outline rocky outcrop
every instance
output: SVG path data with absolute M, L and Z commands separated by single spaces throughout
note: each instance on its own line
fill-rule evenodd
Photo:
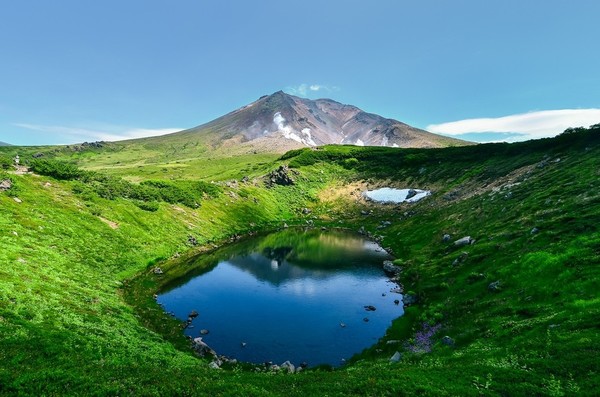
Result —
M 291 174 L 297 174 L 297 172 L 291 171 L 286 165 L 282 165 L 278 168 L 267 175 L 267 185 L 270 186 L 278 185 L 285 186 L 294 185 L 295 181 Z
M 211 355 L 213 356 L 217 356 L 217 353 L 204 342 L 203 341 L 201 337 L 198 337 L 194 339 L 193 340 L 192 346 L 195 352 L 201 356 Z

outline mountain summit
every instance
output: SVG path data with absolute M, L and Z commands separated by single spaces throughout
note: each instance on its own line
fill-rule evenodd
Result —
M 420 147 L 443 147 L 469 144 L 467 142 L 434 134 L 410 126 L 399 121 L 382 117 L 378 115 L 365 112 L 355 106 L 345 105 L 329 99 L 312 100 L 291 95 L 279 91 L 271 95 L 262 96 L 257 100 L 241 108 L 205 124 L 176 134 L 205 135 L 213 147 L 250 146 L 261 151 L 271 151 L 284 152 L 291 149 L 329 144 L 349 144 L 361 146 Z

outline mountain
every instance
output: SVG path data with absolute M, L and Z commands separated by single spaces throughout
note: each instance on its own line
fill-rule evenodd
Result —
M 10 144 L 5 142 L 1 142 L 0 140 L 0 146 L 13 146 Z
M 291 149 L 330 144 L 348 144 L 360 146 L 420 147 L 441 147 L 466 145 L 471 143 L 430 133 L 393 119 L 385 118 L 375 114 L 368 113 L 354 106 L 342 104 L 330 99 L 310 100 L 279 92 L 261 97 L 256 101 L 205 124 L 174 134 L 195 136 L 204 135 L 213 148 L 221 147 L 248 146 L 261 151 L 269 151 L 284 152 Z

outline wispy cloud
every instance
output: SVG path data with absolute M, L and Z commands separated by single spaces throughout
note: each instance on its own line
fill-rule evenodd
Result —
M 299 85 L 286 87 L 285 91 L 290 94 L 305 97 L 312 93 L 315 93 L 321 91 L 329 93 L 339 91 L 339 87 L 319 84 L 308 84 L 304 83 Z
M 522 114 L 518 114 L 495 118 L 479 118 L 462 120 L 438 124 L 433 124 L 426 127 L 429 132 L 462 137 L 481 142 L 494 140 L 519 141 L 556 136 L 569 127 L 586 127 L 600 122 L 600 109 L 592 108 L 590 109 L 571 109 L 536 111 Z M 495 138 L 490 139 L 493 135 Z
M 115 141 L 163 135 L 183 130 L 180 128 L 168 128 L 156 129 L 134 128 L 114 126 L 98 129 L 82 128 L 66 126 L 45 125 L 22 123 L 13 123 L 14 126 L 41 133 L 52 134 L 55 139 L 61 140 L 65 143 L 74 143 L 86 141 Z

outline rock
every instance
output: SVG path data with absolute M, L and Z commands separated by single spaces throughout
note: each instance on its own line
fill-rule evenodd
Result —
M 283 228 L 288 228 L 289 227 L 287 223 L 284 223 L 283 226 Z
M 308 364 L 305 362 L 303 362 L 299 365 L 301 366 L 299 367 L 304 369 L 308 367 Z
M 535 227 L 531 229 L 530 233 L 533 234 L 537 234 L 539 231 L 540 230 L 536 227 Z
M 417 191 L 413 189 L 409 189 L 409 190 L 405 199 L 406 200 L 410 199 L 415 196 L 417 195 Z
M 244 176 L 241 180 L 242 183 L 248 183 L 250 180 L 248 176 Z
M 361 210 L 361 215 L 366 216 L 370 215 L 368 211 L 364 210 Z
M 366 230 L 365 230 L 364 226 L 361 226 L 358 231 L 359 234 L 364 235 L 366 234 Z
M 451 239 L 451 235 L 449 234 L 444 234 L 442 238 L 442 241 L 445 242 L 449 242 Z
M 449 336 L 444 336 L 441 341 L 444 345 L 453 347 L 455 344 L 455 343 L 454 339 Z
M 488 290 L 491 292 L 497 292 L 501 290 L 501 284 L 500 280 L 498 280 L 493 282 L 488 285 Z
M 401 359 L 401 355 L 397 350 L 390 359 L 390 362 L 398 363 Z
M 375 307 L 371 305 L 365 305 L 364 307 L 366 311 L 376 311 L 376 307 Z
M 193 246 L 197 246 L 198 245 L 198 241 L 197 240 L 194 236 L 190 235 L 188 237 L 188 243 Z
M 290 361 L 286 361 L 279 367 L 283 370 L 287 370 L 289 374 L 290 373 L 294 373 L 295 371 L 295 367 Z
M 397 299 L 395 301 L 394 299 L 394 304 L 397 305 L 398 305 L 400 301 Z
M 286 165 L 281 165 L 278 169 L 273 171 L 267 175 L 267 184 L 270 186 L 278 185 L 285 186 L 294 185 L 295 183 L 294 179 L 290 175 L 291 171 L 289 169 Z
M 387 260 L 383 262 L 383 269 L 384 271 L 393 275 L 397 275 L 402 272 L 402 268 L 398 266 L 394 265 L 392 261 Z
M 209 334 L 209 330 L 205 329 L 201 329 L 200 332 L 201 335 L 205 335 Z
M 242 348 L 246 347 L 247 343 L 245 342 L 241 342 L 241 346 Z
M 162 269 L 160 267 L 156 267 L 153 269 L 153 273 L 157 275 L 162 275 L 163 273 Z
M 466 236 L 464 237 L 459 239 L 454 242 L 454 245 L 458 247 L 469 245 L 474 243 L 474 241 L 470 236 Z
M 401 340 L 389 340 L 385 343 L 388 345 L 397 344 L 401 343 Z
M 217 362 L 213 361 L 210 363 L 209 364 L 209 368 L 217 370 L 220 370 L 221 369 Z
M 311 210 L 307 208 L 303 208 L 302 210 L 302 214 L 307 215 L 311 213 L 312 212 Z
M 7 179 L 0 181 L 0 190 L 7 190 L 11 188 L 12 186 L 12 182 L 10 179 Z
M 217 355 L 215 351 L 211 348 L 204 342 L 203 341 L 201 337 L 196 337 L 198 338 L 193 339 L 193 343 L 192 346 L 193 348 L 200 356 L 211 355 L 216 357 Z
M 369 322 L 369 320 L 366 316 L 365 318 L 363 318 L 364 323 L 365 322 Z
M 17 197 L 13 197 L 13 200 L 17 203 L 22 203 L 22 200 Z
M 345 328 L 346 326 L 346 324 L 342 322 L 340 323 L 340 327 Z
M 192 310 L 188 315 L 188 317 L 193 319 L 194 318 L 198 317 L 199 315 L 199 314 L 196 310 Z
M 300 366 L 296 368 L 296 373 L 298 373 L 302 372 L 304 368 Z
M 269 367 L 269 370 L 273 372 L 277 372 L 281 369 L 280 368 L 278 365 L 274 364 Z

